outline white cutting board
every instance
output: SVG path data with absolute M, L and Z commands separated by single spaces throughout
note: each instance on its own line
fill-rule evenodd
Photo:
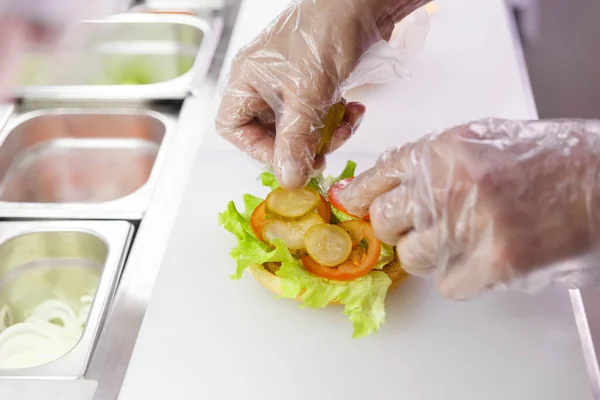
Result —
M 378 333 L 360 341 L 351 338 L 351 325 L 338 306 L 320 310 L 301 309 L 294 301 L 274 298 L 247 274 L 240 282 L 227 278 L 234 270 L 234 261 L 227 255 L 235 243 L 233 236 L 217 225 L 217 215 L 231 199 L 240 200 L 244 193 L 264 194 L 256 178 L 258 172 L 240 154 L 230 151 L 204 150 L 200 154 L 170 245 L 128 373 L 121 399 L 180 399 L 333 400 L 398 399 L 421 400 L 447 399 L 474 400 L 538 400 L 591 399 L 589 385 L 568 295 L 566 291 L 549 291 L 534 297 L 521 294 L 493 294 L 474 302 L 459 303 L 442 300 L 428 281 L 412 279 L 387 298 L 388 321 Z M 332 172 L 338 171 L 348 157 L 365 167 L 374 161 L 370 155 L 340 154 L 331 161 Z
M 567 291 L 548 291 L 534 297 L 518 293 L 489 295 L 475 302 L 459 303 L 442 300 L 428 281 L 413 279 L 387 298 L 388 321 L 379 333 L 362 340 L 351 340 L 351 326 L 338 307 L 309 311 L 288 300 L 276 300 L 248 276 L 239 282 L 228 279 L 235 266 L 228 254 L 235 242 L 233 237 L 217 225 L 217 215 L 231 199 L 241 200 L 243 193 L 264 194 L 256 178 L 260 171 L 211 131 L 205 138 L 169 246 L 120 397 L 125 400 L 149 399 L 351 400 L 380 399 L 433 400 L 588 400 L 592 396 Z M 366 87 L 352 93 L 347 98 L 364 100 L 370 108 L 358 135 L 330 160 L 331 172 L 338 172 L 348 157 L 358 162 L 361 169 L 371 166 L 381 149 L 415 139 L 427 131 L 471 119 L 492 115 L 515 118 L 535 118 L 535 110 L 506 15 L 502 0 L 439 0 L 440 11 L 434 18 L 427 46 L 411 81 L 383 87 Z M 230 56 L 284 6 L 285 0 L 248 0 L 243 7 L 233 36 Z

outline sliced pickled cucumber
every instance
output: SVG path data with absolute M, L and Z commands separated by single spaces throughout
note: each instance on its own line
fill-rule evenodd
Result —
M 339 226 L 327 224 L 313 225 L 306 233 L 304 240 L 308 254 L 318 263 L 323 266 L 332 267 L 339 265 L 348 259 L 352 250 L 352 240 L 348 232 Z
M 365 234 L 363 228 L 365 221 L 359 220 L 351 220 L 343 222 L 336 225 L 343 229 L 348 233 L 351 238 L 353 248 L 357 247 L 360 243 L 365 237 Z
M 367 254 L 367 250 L 363 248 L 353 248 L 351 252 L 346 261 L 347 261 L 351 263 L 356 266 L 357 266 L 362 263 Z
M 320 201 L 319 193 L 311 189 L 305 188 L 294 190 L 286 190 L 282 188 L 277 188 L 268 195 L 265 202 L 267 210 L 282 217 L 289 218 L 297 218 L 303 216 L 316 208 Z
M 324 223 L 323 217 L 315 213 L 311 213 L 296 221 L 284 221 L 275 219 L 265 224 L 262 229 L 262 235 L 265 241 L 271 243 L 277 239 L 282 240 L 288 248 L 298 254 L 304 252 L 306 248 L 304 241 L 304 237 L 306 233 L 312 226 Z
M 328 152 L 335 130 L 341 125 L 346 109 L 346 100 L 342 99 L 339 103 L 334 104 L 328 111 L 323 121 L 323 126 L 321 129 L 321 136 L 320 141 L 317 146 L 316 153 L 318 155 L 322 155 Z

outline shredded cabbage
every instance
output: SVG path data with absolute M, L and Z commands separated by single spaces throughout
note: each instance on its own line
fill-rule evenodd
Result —
M 282 279 L 282 295 L 287 298 L 295 298 L 302 292 L 303 307 L 323 308 L 335 299 L 344 305 L 344 314 L 348 316 L 353 325 L 353 338 L 361 338 L 377 331 L 385 321 L 384 300 L 392 280 L 383 272 L 374 270 L 365 276 L 348 282 L 328 280 L 317 276 L 307 271 L 303 266 L 301 261 L 293 256 L 283 242 L 275 241 L 275 249 L 271 248 L 255 237 L 249 221 L 251 214 L 263 199 L 248 194 L 244 196 L 245 211 L 240 213 L 233 202 L 229 203 L 227 210 L 219 215 L 219 222 L 228 231 L 235 235 L 239 244 L 232 250 L 231 255 L 236 262 L 236 272 L 230 278 L 241 279 L 244 271 L 250 266 L 263 264 L 267 262 L 279 262 L 281 266 L 276 275 Z M 356 164 L 350 161 L 339 177 L 320 177 L 311 179 L 309 185 L 325 195 L 331 185 L 339 180 L 354 176 Z M 382 250 L 376 269 L 380 269 L 394 259 L 393 247 L 382 245 Z M 263 173 L 260 177 L 262 184 L 273 189 L 279 186 L 274 176 L 269 173 Z
M 62 301 L 53 299 L 46 300 L 36 307 L 31 316 L 22 322 L 11 325 L 10 314 L 10 308 L 6 305 L 0 308 L 0 369 L 18 369 L 39 366 L 54 361 L 68 353 L 78 342 L 85 326 L 93 298 L 85 295 L 81 299 L 82 307 L 78 314 L 69 305 Z

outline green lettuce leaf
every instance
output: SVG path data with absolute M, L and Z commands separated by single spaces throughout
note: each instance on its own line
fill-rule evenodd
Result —
M 381 243 L 381 250 L 379 259 L 377 263 L 374 267 L 374 269 L 381 269 L 386 265 L 392 262 L 395 258 L 395 252 L 393 247 L 384 243 Z
M 365 276 L 349 282 L 327 280 L 312 274 L 304 268 L 301 261 L 293 256 L 282 241 L 276 241 L 274 249 L 266 245 L 254 236 L 249 220 L 252 213 L 262 200 L 256 196 L 244 195 L 245 211 L 240 213 L 233 202 L 229 202 L 227 210 L 219 214 L 219 223 L 237 238 L 238 244 L 230 253 L 236 262 L 236 272 L 230 278 L 239 280 L 247 268 L 255 264 L 259 265 L 268 262 L 278 262 L 282 264 L 277 274 L 282 280 L 282 297 L 294 299 L 302 292 L 302 307 L 321 308 L 336 300 L 344 305 L 344 313 L 353 324 L 353 338 L 361 338 L 377 331 L 385 321 L 385 311 L 384 304 L 386 294 L 392 280 L 383 272 L 374 270 Z M 393 250 L 390 246 L 382 245 L 382 251 L 378 264 L 378 268 L 392 261 L 394 256 Z M 325 178 L 322 182 L 326 180 L 333 184 L 336 179 L 344 179 L 354 174 L 355 164 L 350 161 L 343 173 L 338 178 Z M 263 173 L 260 178 L 264 185 L 273 188 L 278 186 L 275 177 L 269 173 Z
M 356 163 L 352 161 L 347 161 L 345 168 L 339 176 L 330 176 L 326 177 L 322 176 L 315 177 L 310 180 L 307 186 L 316 190 L 327 199 L 327 194 L 331 186 L 335 183 L 341 180 L 354 177 L 356 168 Z
M 350 178 L 352 178 L 355 176 L 355 172 L 357 165 L 355 162 L 351 161 L 347 161 L 347 163 L 344 169 L 338 177 L 332 178 L 329 179 L 333 179 L 332 183 L 334 183 L 338 181 Z
M 353 217 L 343 212 L 332 206 L 331 207 L 332 216 L 334 220 L 333 222 L 336 223 L 344 222 L 355 219 L 359 219 L 354 217 Z
M 274 174 L 273 174 L 269 172 L 264 172 L 260 174 L 260 180 L 263 186 L 271 188 L 273 190 L 279 187 L 281 187 L 280 186 Z
M 252 213 L 255 209 L 255 208 L 264 200 L 260 198 L 249 194 L 245 194 L 243 198 L 244 203 L 245 207 L 244 217 L 248 220 L 250 219 Z
M 284 297 L 294 299 L 304 290 L 302 306 L 313 308 L 323 308 L 336 299 L 344 306 L 344 313 L 353 322 L 353 338 L 361 338 L 377 331 L 385 321 L 385 297 L 392 280 L 385 273 L 378 271 L 373 271 L 362 277 L 349 282 L 333 281 L 321 278 L 312 274 L 302 267 L 301 262 L 297 261 L 293 263 L 283 263 L 277 274 L 282 280 L 282 293 Z

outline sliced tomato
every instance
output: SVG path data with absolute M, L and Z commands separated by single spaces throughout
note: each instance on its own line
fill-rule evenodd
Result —
M 356 248 L 352 250 L 349 257 L 343 262 L 333 268 L 321 265 L 308 255 L 302 256 L 301 259 L 306 269 L 310 272 L 321 277 L 332 280 L 345 281 L 353 280 L 363 276 L 369 273 L 377 263 L 381 250 L 381 243 L 375 236 L 370 224 L 364 221 L 357 221 L 351 225 L 343 227 L 351 237 L 362 237 L 368 241 L 368 248 Z
M 270 220 L 267 216 L 265 203 L 263 200 L 256 208 L 253 212 L 250 219 L 250 223 L 253 231 L 255 235 L 259 240 L 263 241 L 262 232 L 264 225 L 268 223 Z
M 324 197 L 320 195 L 320 201 L 317 207 L 317 212 L 323 219 L 325 223 L 330 223 L 331 219 L 331 210 L 330 206 L 327 202 Z
M 345 188 L 354 178 L 346 178 L 348 179 L 341 180 L 332 185 L 328 193 L 328 197 L 329 201 L 333 207 L 342 212 L 346 214 L 356 218 L 360 218 L 366 221 L 369 221 L 369 216 L 362 217 L 362 218 L 349 213 L 341 203 L 339 199 L 339 195 Z

